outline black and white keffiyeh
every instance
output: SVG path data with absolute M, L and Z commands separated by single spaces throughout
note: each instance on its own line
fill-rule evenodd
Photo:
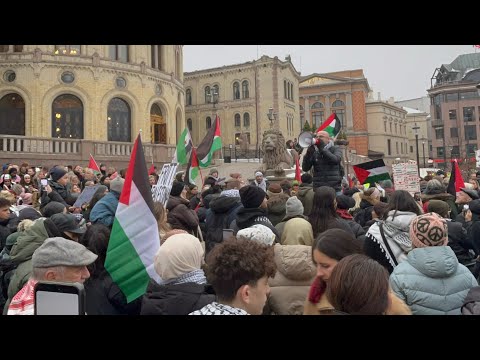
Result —
M 233 307 L 215 302 L 212 303 L 205 306 L 201 309 L 193 312 L 188 315 L 249 315 L 245 310 Z

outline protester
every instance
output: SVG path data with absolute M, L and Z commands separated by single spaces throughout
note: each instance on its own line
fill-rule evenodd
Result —
M 337 206 L 336 211 L 338 216 L 346 222 L 350 227 L 353 233 L 357 239 L 363 242 L 365 238 L 366 231 L 361 227 L 361 225 L 354 221 L 352 216 L 349 211 L 350 208 L 354 207 L 355 202 L 352 198 L 345 195 L 340 195 L 336 197 Z
M 32 275 L 28 281 L 19 292 L 14 295 L 8 307 L 8 315 L 34 315 L 34 287 L 38 281 L 73 282 L 83 283 L 90 275 L 87 266 L 94 262 L 98 257 L 81 244 L 59 237 L 47 238 L 44 243 L 34 251 L 32 258 L 32 266 L 33 270 Z
M 93 223 L 100 223 L 105 225 L 111 228 L 113 225 L 117 208 L 118 206 L 120 196 L 125 182 L 123 178 L 117 176 L 110 184 L 110 191 L 97 202 L 92 208 L 89 215 L 89 220 Z
M 428 213 L 414 218 L 411 222 L 410 229 L 410 236 L 413 248 L 409 253 L 407 259 L 395 267 L 390 277 L 390 283 L 395 294 L 404 301 L 411 308 L 413 315 L 459 315 L 464 300 L 469 290 L 478 284 L 471 272 L 464 266 L 459 263 L 452 249 L 448 245 L 448 228 L 445 220 L 435 213 Z
M 196 212 L 189 208 L 189 202 L 186 198 L 187 187 L 184 183 L 174 182 L 172 186 L 169 199 L 166 206 L 168 212 L 167 219 L 172 229 L 182 229 L 191 234 L 197 231 L 199 224 L 199 219 Z
M 342 154 L 341 149 L 337 146 L 335 146 L 333 140 L 331 140 L 329 133 L 325 131 L 320 131 L 316 134 L 319 141 L 319 145 L 311 145 L 307 150 L 302 163 L 302 170 L 306 172 L 310 170 L 313 166 L 313 187 L 316 188 L 323 186 L 328 186 L 333 188 L 339 195 L 341 191 L 341 181 L 343 176 L 341 166 Z
M 168 232 L 172 230 L 169 224 L 168 225 L 167 215 L 167 211 L 162 202 L 154 202 L 154 215 L 157 222 L 160 239 L 163 239 Z
M 263 245 L 255 241 L 247 240 L 232 239 L 225 241 L 214 248 L 207 259 L 207 278 L 214 290 L 217 297 L 217 301 L 207 305 L 200 309 L 191 313 L 191 315 L 261 315 L 265 305 L 269 291 L 268 279 L 276 274 L 276 268 L 271 246 Z
M 189 234 L 178 234 L 172 236 L 160 247 L 154 261 L 155 270 L 163 281 L 160 285 L 151 279 L 147 291 L 142 300 L 141 315 L 187 315 L 192 312 L 200 309 L 216 300 L 212 287 L 208 285 L 202 266 L 204 262 L 204 250 L 200 244 L 199 239 Z
M 289 198 L 289 196 L 284 193 L 283 190 L 279 184 L 272 184 L 268 187 L 267 192 L 268 199 L 267 202 L 267 216 L 272 224 L 274 227 L 285 217 L 286 211 L 286 203 Z
M 305 173 L 301 175 L 301 183 L 298 190 L 297 197 L 302 203 L 304 210 L 304 215 L 308 217 L 311 213 L 313 205 L 314 192 L 313 191 L 313 177 L 309 173 Z
M 312 246 L 313 242 L 313 233 L 312 226 L 308 220 L 303 214 L 303 207 L 301 202 L 295 196 L 288 199 L 286 205 L 286 215 L 282 222 L 276 226 L 281 238 L 281 244 L 286 245 L 305 245 Z
M 255 173 L 255 179 L 252 183 L 251 185 L 253 185 L 259 187 L 265 192 L 267 192 L 267 183 L 263 176 L 264 176 L 262 172 L 258 171 L 256 172 Z

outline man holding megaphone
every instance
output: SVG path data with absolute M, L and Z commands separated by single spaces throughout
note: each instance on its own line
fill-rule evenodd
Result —
M 341 193 L 341 184 L 343 168 L 341 164 L 342 160 L 342 153 L 340 148 L 336 146 L 327 131 L 320 131 L 314 136 L 310 134 L 306 135 L 303 132 L 299 137 L 299 142 L 302 147 L 308 147 L 302 163 L 302 167 L 303 171 L 309 171 L 313 166 L 313 187 L 328 186 L 334 188 L 339 196 Z

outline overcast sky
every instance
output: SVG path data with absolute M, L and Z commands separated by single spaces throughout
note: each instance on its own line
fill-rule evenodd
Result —
M 458 55 L 475 52 L 473 45 L 306 45 L 277 45 L 271 46 L 260 45 L 184 45 L 184 71 L 186 72 L 251 61 L 263 55 L 276 56 L 283 60 L 290 53 L 294 67 L 304 76 L 314 73 L 330 72 L 357 69 L 363 69 L 370 86 L 375 93 L 380 92 L 383 100 L 393 96 L 397 100 L 404 100 L 426 96 L 426 89 L 430 87 L 430 80 L 435 69 L 444 63 L 451 63 Z

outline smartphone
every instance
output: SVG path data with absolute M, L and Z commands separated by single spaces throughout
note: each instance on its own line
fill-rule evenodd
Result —
M 41 185 L 45 187 L 48 185 L 48 180 L 46 179 L 41 179 Z
M 463 207 L 463 211 L 464 217 L 465 215 L 469 209 L 469 205 L 467 204 L 466 203 Z
M 229 229 L 223 229 L 223 241 L 230 239 L 234 234 L 233 230 Z
M 80 283 L 71 283 L 53 282 L 41 281 L 36 284 L 34 290 L 34 315 L 85 315 L 85 309 L 86 303 L 84 286 Z

